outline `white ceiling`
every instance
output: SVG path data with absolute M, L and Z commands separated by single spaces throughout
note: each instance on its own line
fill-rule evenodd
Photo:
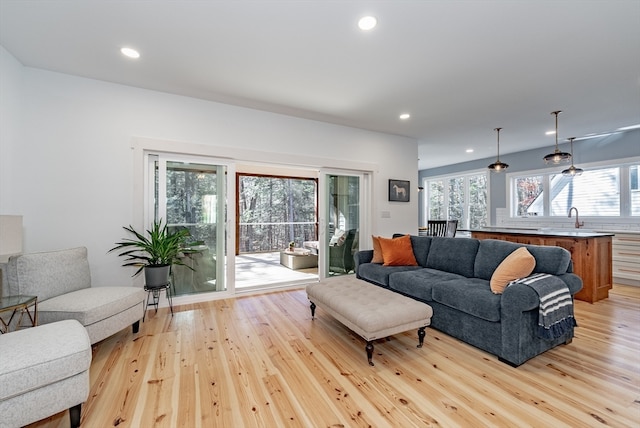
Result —
M 551 152 L 555 137 L 544 134 L 554 128 L 553 110 L 564 110 L 559 117 L 559 138 L 562 143 L 567 137 L 607 132 L 640 123 L 640 0 L 547 1 L 417 0 L 368 1 L 328 0 L 111 1 L 84 0 L 0 0 L 0 43 L 24 65 L 86 77 L 415 138 L 419 143 L 420 169 L 496 156 L 496 127 L 501 127 L 501 154 L 548 146 Z M 357 19 L 366 14 L 377 16 L 378 26 L 368 33 L 357 29 Z M 135 62 L 118 53 L 121 46 L 135 47 L 142 54 Z M 397 115 L 409 111 L 412 119 L 402 122 Z M 476 150 L 471 155 L 464 152 L 468 147 Z

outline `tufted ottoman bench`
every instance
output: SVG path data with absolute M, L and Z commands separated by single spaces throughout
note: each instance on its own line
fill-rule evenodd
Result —
M 365 348 L 369 365 L 374 366 L 372 361 L 374 340 L 417 328 L 419 340 L 418 348 L 422 347 L 425 335 L 425 327 L 430 325 L 431 316 L 433 312 L 430 306 L 386 289 L 358 279 L 353 275 L 347 275 L 329 279 L 306 286 L 306 291 L 311 304 L 311 314 L 314 319 L 316 306 L 320 307 L 367 341 Z

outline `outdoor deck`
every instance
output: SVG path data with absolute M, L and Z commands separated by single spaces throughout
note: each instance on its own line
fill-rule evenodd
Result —
M 236 256 L 236 289 L 242 289 L 266 286 L 278 283 L 285 283 L 303 281 L 310 281 L 317 280 L 318 276 L 318 267 L 313 268 L 296 270 L 292 270 L 280 264 L 280 252 L 269 252 L 267 253 L 254 253 L 244 254 Z

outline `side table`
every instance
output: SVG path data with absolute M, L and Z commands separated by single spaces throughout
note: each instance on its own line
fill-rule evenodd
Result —
M 18 313 L 19 317 L 15 325 L 16 330 L 23 327 L 22 323 L 25 312 L 26 313 L 31 323 L 32 327 L 37 325 L 37 296 L 19 295 L 0 297 L 0 313 L 12 311 L 8 321 L 5 322 L 4 318 L 0 315 L 0 335 L 11 331 L 12 327 L 12 322 Z M 29 309 L 33 307 L 32 311 Z
M 313 268 L 318 266 L 318 256 L 314 254 L 311 254 L 309 250 L 302 251 L 292 251 L 286 250 L 280 252 L 280 264 L 290 269 L 295 270 Z

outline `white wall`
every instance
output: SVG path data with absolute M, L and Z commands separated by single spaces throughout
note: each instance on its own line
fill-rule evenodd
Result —
M 42 251 L 83 245 L 88 246 L 94 286 L 131 282 L 127 270 L 120 268 L 120 259 L 106 251 L 123 235 L 122 226 L 134 223 L 133 154 L 131 146 L 135 136 L 193 144 L 284 153 L 282 157 L 294 161 L 296 156 L 334 159 L 339 163 L 348 160 L 378 165 L 374 177 L 372 233 L 388 236 L 395 232 L 415 232 L 418 221 L 417 197 L 413 191 L 410 203 L 388 203 L 387 198 L 387 180 L 391 178 L 410 180 L 414 189 L 417 184 L 417 142 L 411 139 L 361 130 L 98 81 L 21 66 L 8 52 L 0 47 L 0 75 L 2 79 L 0 98 L 0 158 L 0 214 L 20 214 L 24 216 L 25 252 Z M 390 218 L 380 218 L 383 211 L 390 212 Z
M 20 214 L 13 211 L 14 197 L 13 177 L 16 176 L 12 159 L 14 158 L 13 149 L 18 143 L 18 131 L 20 127 L 22 88 L 22 65 L 0 45 L 0 214 Z

